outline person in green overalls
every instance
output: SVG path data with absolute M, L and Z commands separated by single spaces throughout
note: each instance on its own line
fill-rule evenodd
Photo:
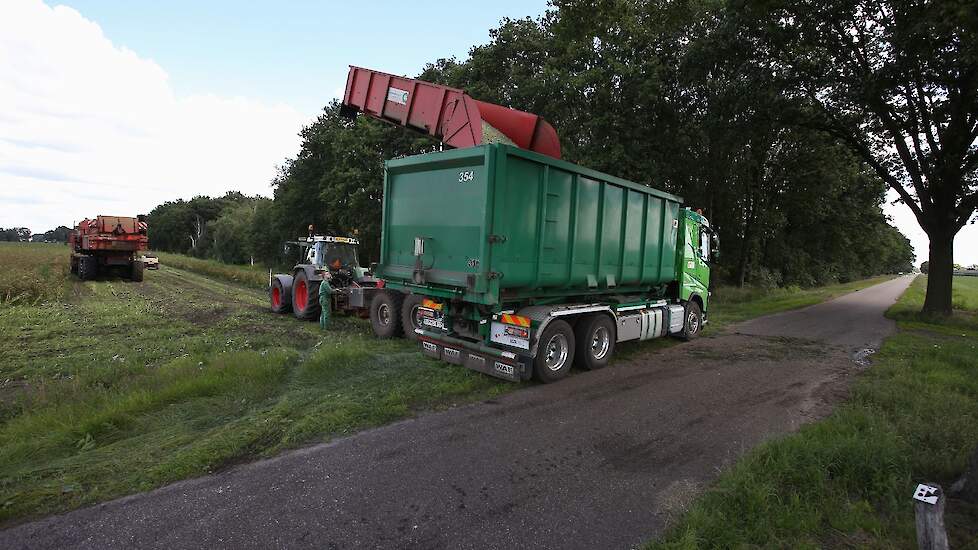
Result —
M 324 273 L 324 277 L 319 287 L 319 300 L 321 308 L 320 325 L 321 329 L 326 329 L 328 326 L 330 318 L 331 306 L 331 295 L 334 291 L 329 283 L 331 279 L 331 274 L 328 270 Z

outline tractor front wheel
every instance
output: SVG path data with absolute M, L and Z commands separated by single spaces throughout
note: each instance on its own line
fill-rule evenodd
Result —
M 292 286 L 286 283 L 292 278 L 286 275 L 282 275 L 273 277 L 270 289 L 270 297 L 271 311 L 278 314 L 284 314 L 289 312 L 291 308 L 291 304 Z

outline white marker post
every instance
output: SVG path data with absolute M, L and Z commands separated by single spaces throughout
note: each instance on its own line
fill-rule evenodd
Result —
M 948 550 L 949 546 L 943 517 L 945 506 L 945 495 L 939 484 L 927 483 L 918 485 L 913 495 L 915 512 L 915 521 L 918 546 L 920 550 Z

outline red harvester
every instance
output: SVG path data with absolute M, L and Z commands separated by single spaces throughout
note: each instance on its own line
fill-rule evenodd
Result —
M 114 268 L 120 268 L 131 280 L 139 282 L 143 281 L 144 265 L 139 252 L 148 249 L 147 227 L 144 216 L 136 217 L 98 216 L 94 219 L 86 219 L 79 223 L 69 234 L 68 244 L 71 249 L 71 271 L 83 280 L 95 279 L 99 272 Z

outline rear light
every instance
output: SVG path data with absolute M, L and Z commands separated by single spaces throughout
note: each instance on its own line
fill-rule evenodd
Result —
M 376 284 L 376 288 L 384 288 L 385 286 L 385 281 L 382 279 L 378 279 Z

